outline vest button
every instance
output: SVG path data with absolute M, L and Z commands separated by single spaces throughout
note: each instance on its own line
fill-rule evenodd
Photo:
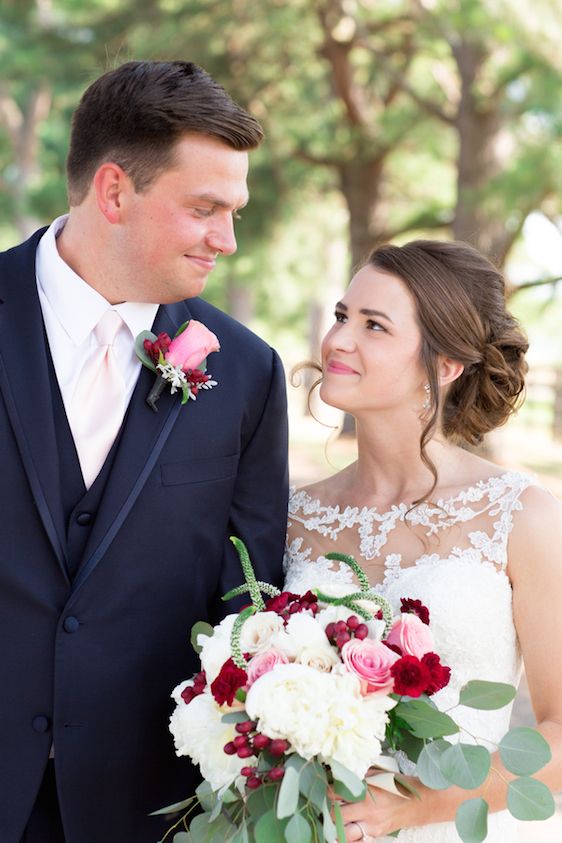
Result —
M 50 722 L 49 718 L 43 715 L 39 715 L 34 717 L 32 721 L 32 727 L 36 732 L 40 733 L 44 733 L 48 731 L 50 727 Z
M 63 625 L 63 629 L 68 633 L 74 633 L 78 631 L 80 624 L 77 618 L 73 616 L 69 616 L 64 619 Z
M 90 524 L 93 515 L 89 512 L 80 512 L 76 518 L 76 522 L 81 526 L 86 526 Z

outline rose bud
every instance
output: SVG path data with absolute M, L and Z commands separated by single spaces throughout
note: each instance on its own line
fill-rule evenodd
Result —
M 186 328 L 176 337 L 172 340 L 165 356 L 166 361 L 185 371 L 196 369 L 211 352 L 219 351 L 220 345 L 216 336 L 201 323 L 195 320 L 190 320 Z

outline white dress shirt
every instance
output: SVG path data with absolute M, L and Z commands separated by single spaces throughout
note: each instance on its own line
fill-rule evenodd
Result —
M 84 364 L 98 345 L 94 330 L 99 320 L 109 308 L 118 312 L 124 323 L 117 336 L 113 346 L 125 384 L 125 409 L 128 405 L 140 370 L 141 364 L 134 351 L 134 340 L 141 331 L 151 329 L 159 305 L 152 303 L 128 302 L 112 305 L 70 268 L 61 257 L 57 249 L 56 240 L 69 217 L 65 214 L 54 221 L 39 242 L 36 255 L 36 276 L 38 293 L 52 358 L 64 405 L 67 411 Z

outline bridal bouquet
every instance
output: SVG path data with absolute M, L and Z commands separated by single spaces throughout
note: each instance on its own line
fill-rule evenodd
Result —
M 350 557 L 334 553 L 327 556 L 352 566 L 359 586 L 352 593 L 336 595 L 315 590 L 299 596 L 257 581 L 244 544 L 234 538 L 247 582 L 223 597 L 229 599 L 247 592 L 252 603 L 214 627 L 199 622 L 193 629 L 192 642 L 200 655 L 202 670 L 172 691 L 176 706 L 170 722 L 177 754 L 189 756 L 200 768 L 204 780 L 193 797 L 156 813 L 187 810 L 174 829 L 173 843 L 254 843 L 327 841 L 345 843 L 345 833 L 338 800 L 357 801 L 364 799 L 368 785 L 384 788 L 402 796 L 413 788 L 400 774 L 401 765 L 414 762 L 417 777 L 429 787 L 441 789 L 453 784 L 469 789 L 482 785 L 491 768 L 488 748 L 444 740 L 460 730 L 451 716 L 438 710 L 431 696 L 449 683 L 450 670 L 436 654 L 428 610 L 420 601 L 403 599 L 399 617 L 394 617 L 389 603 L 371 588 L 361 567 Z M 549 789 L 529 776 L 550 759 L 548 745 L 536 731 L 524 728 L 511 730 L 499 746 L 505 766 L 520 777 L 510 784 L 510 810 L 521 819 L 541 819 L 554 811 Z M 473 680 L 461 690 L 459 704 L 480 709 L 498 709 L 512 700 L 516 690 L 510 685 Z M 455 824 L 463 841 L 485 840 L 488 806 L 483 799 L 471 799 L 460 806 Z M 190 811 L 199 806 L 203 810 L 187 822 Z

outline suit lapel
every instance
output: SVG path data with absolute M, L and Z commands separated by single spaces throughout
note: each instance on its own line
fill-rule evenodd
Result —
M 31 489 L 43 524 L 65 576 L 67 577 L 66 543 L 60 489 L 59 463 L 53 415 L 51 387 L 48 365 L 48 351 L 41 309 L 35 281 L 35 260 L 37 244 L 45 229 L 41 229 L 25 244 L 2 255 L 0 269 L 0 386 Z
M 154 381 L 154 373 L 142 366 L 128 409 L 114 461 L 101 504 L 86 547 L 82 564 L 73 585 L 73 591 L 77 590 L 95 568 L 107 550 L 134 504 L 154 466 L 181 410 L 181 394 L 172 395 L 167 388 L 159 397 L 157 414 L 146 403 L 146 397 Z M 172 337 L 180 325 L 191 317 L 185 301 L 160 307 L 152 329 L 155 334 L 165 331 Z

